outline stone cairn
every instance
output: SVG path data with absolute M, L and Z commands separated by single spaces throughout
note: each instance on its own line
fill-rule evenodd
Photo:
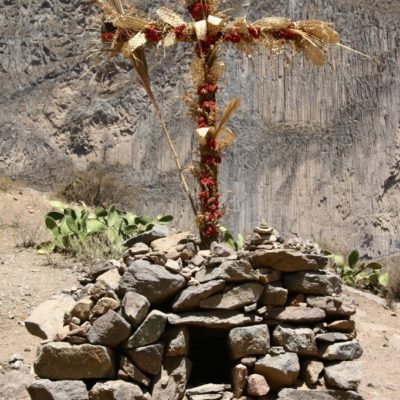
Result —
M 30 333 L 45 339 L 38 348 L 34 370 L 39 379 L 27 387 L 32 400 L 125 400 L 142 399 L 165 400 L 273 399 L 288 400 L 358 400 L 363 399 L 356 391 L 360 381 L 358 359 L 363 351 L 356 337 L 355 325 L 351 317 L 356 311 L 354 303 L 341 293 L 341 279 L 325 269 L 327 261 L 315 244 L 298 240 L 284 241 L 274 229 L 262 224 L 249 237 L 244 251 L 236 252 L 221 244 L 214 243 L 209 251 L 199 251 L 195 238 L 187 233 L 169 235 L 163 227 L 155 227 L 152 231 L 130 239 L 122 262 L 109 261 L 96 264 L 80 281 L 80 286 L 65 291 L 39 306 L 24 323 Z M 226 381 L 215 381 L 208 373 L 217 365 L 228 372 Z M 199 366 L 191 347 L 201 338 L 200 354 L 207 360 Z M 226 347 L 227 361 L 221 364 L 219 348 Z M 216 341 L 222 331 L 225 335 L 217 346 L 212 346 L 214 333 Z M 197 381 L 190 379 L 196 369 Z

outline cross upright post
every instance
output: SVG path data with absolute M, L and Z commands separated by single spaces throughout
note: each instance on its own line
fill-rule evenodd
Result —
M 102 27 L 101 52 L 113 56 L 121 54 L 131 61 L 156 111 L 174 158 L 184 189 L 188 196 L 195 216 L 203 247 L 208 248 L 213 241 L 218 239 L 221 218 L 224 212 L 224 207 L 220 200 L 220 194 L 218 184 L 218 173 L 224 150 L 233 142 L 235 135 L 225 124 L 239 105 L 239 99 L 230 100 L 224 110 L 220 110 L 217 105 L 218 82 L 224 70 L 224 64 L 218 57 L 219 47 L 225 44 L 232 44 L 239 50 L 248 55 L 252 54 L 256 46 L 262 46 L 274 55 L 282 55 L 285 51 L 302 52 L 315 64 L 322 65 L 325 61 L 325 54 L 327 45 L 339 45 L 340 39 L 338 33 L 331 28 L 330 24 L 317 20 L 294 22 L 284 17 L 266 17 L 254 22 L 248 22 L 245 17 L 230 20 L 226 12 L 220 9 L 220 0 L 180 0 L 193 19 L 187 23 L 180 15 L 165 7 L 159 8 L 157 12 L 158 20 L 152 20 L 143 16 L 125 0 L 95 0 L 102 11 L 99 21 Z M 180 42 L 194 44 L 194 58 L 190 69 L 195 89 L 194 95 L 185 97 L 191 114 L 197 124 L 196 135 L 199 147 L 199 159 L 192 171 L 199 184 L 195 202 L 192 197 L 181 165 L 159 107 L 151 89 L 144 49 L 148 47 L 161 47 L 168 48 Z

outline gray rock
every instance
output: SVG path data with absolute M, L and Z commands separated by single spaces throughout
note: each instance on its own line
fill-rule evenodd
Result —
M 266 285 L 262 297 L 261 295 L 260 304 L 265 305 L 284 306 L 286 304 L 288 297 L 288 290 L 284 288 L 278 283 Z
M 145 243 L 139 242 L 130 247 L 127 252 L 130 256 L 134 256 L 143 255 L 149 253 L 151 250 L 151 248 L 147 245 Z
M 180 400 L 184 395 L 186 387 L 191 371 L 191 364 L 190 360 L 184 357 L 176 357 L 172 358 L 164 358 L 162 368 L 160 373 L 154 382 L 152 396 L 152 400 Z
M 186 285 L 186 280 L 179 274 L 169 272 L 165 267 L 142 260 L 137 260 L 130 265 L 128 271 L 123 276 L 120 284 L 117 290 L 118 295 L 121 297 L 127 292 L 132 291 L 142 295 L 148 299 L 151 304 L 156 304 L 161 303 L 173 296 Z
M 278 400 L 363 400 L 362 396 L 357 393 L 352 391 L 336 390 L 314 390 L 284 389 L 279 392 Z
M 303 369 L 304 373 L 304 378 L 306 383 L 309 388 L 313 388 L 317 386 L 318 383 L 324 369 L 324 365 L 323 362 L 314 360 L 309 360 L 305 361 Z
M 181 327 L 172 327 L 166 332 L 165 339 L 166 346 L 165 347 L 165 357 L 174 357 L 187 356 L 189 353 L 189 349 L 190 339 L 189 330 L 186 326 Z
M 235 286 L 231 289 L 227 290 L 223 293 L 212 296 L 200 301 L 199 305 L 201 308 L 212 309 L 230 309 L 232 310 L 239 309 L 247 305 L 252 304 L 257 302 L 261 296 L 264 290 L 264 286 L 258 283 L 250 282 Z
M 253 374 L 248 377 L 247 382 L 247 395 L 250 396 L 264 396 L 268 394 L 270 390 L 270 388 L 264 376 L 259 374 Z
M 127 247 L 131 247 L 135 244 L 140 242 L 149 245 L 154 241 L 158 239 L 164 238 L 168 236 L 170 231 L 168 227 L 164 225 L 155 225 L 150 231 L 139 234 L 125 241 L 124 244 Z
M 360 358 L 362 356 L 363 352 L 362 348 L 360 344 L 357 340 L 350 340 L 352 341 L 342 342 L 320 346 L 320 355 L 323 359 L 330 360 L 350 361 L 356 359 Z
M 276 307 L 269 310 L 267 312 L 265 315 L 265 319 L 275 320 L 282 322 L 299 324 L 306 323 L 312 323 L 321 321 L 325 319 L 326 315 L 324 311 L 320 309 L 316 308 L 302 307 L 288 306 L 290 307 Z
M 117 346 L 128 338 L 131 332 L 131 327 L 128 322 L 113 310 L 109 310 L 108 312 L 97 319 L 93 324 L 87 334 L 88 343 L 107 346 L 113 348 Z
M 110 270 L 115 269 L 116 269 L 115 265 L 110 262 L 111 261 L 105 261 L 105 260 L 96 263 L 90 266 L 89 269 L 88 275 L 90 279 L 94 280 L 94 279 Z
M 316 340 L 324 342 L 332 343 L 339 342 L 347 341 L 352 339 L 351 335 L 337 332 L 329 332 L 327 333 L 317 334 L 316 336 Z
M 57 295 L 39 305 L 25 321 L 24 324 L 29 333 L 42 339 L 53 339 L 58 332 L 63 327 L 64 319 L 64 314 L 70 312 L 75 303 L 75 301 L 72 296 L 63 294 L 61 295 Z
M 286 351 L 291 352 L 298 353 L 299 355 L 306 356 L 317 355 L 318 353 L 315 336 L 313 330 L 307 327 L 294 327 L 287 325 L 278 325 L 274 330 L 273 335 L 273 339 L 275 344 L 283 347 Z
M 195 395 L 212 394 L 219 394 L 223 392 L 224 392 L 225 386 L 224 384 L 214 384 L 210 383 L 212 384 L 207 384 L 188 389 L 186 391 L 186 395 L 191 396 Z
M 274 250 L 257 250 L 248 254 L 246 258 L 254 268 L 266 267 L 285 272 L 303 271 L 310 270 L 315 270 L 326 266 L 328 259 L 322 256 L 318 258 L 311 258 L 297 251 L 286 249 L 278 249 Z
M 180 293 L 176 297 L 172 305 L 173 311 L 187 311 L 191 310 L 195 308 L 199 305 L 200 301 L 210 296 L 223 290 L 225 286 L 225 280 L 215 280 L 198 285 L 194 286 L 190 286 L 185 289 Z
M 257 325 L 245 327 L 238 327 L 233 329 L 229 332 L 228 345 L 233 358 L 236 359 L 252 355 L 265 355 L 270 347 L 270 339 L 268 327 L 265 323 L 261 325 Z
M 212 280 L 223 279 L 228 282 L 237 282 L 254 281 L 258 280 L 260 276 L 259 272 L 254 270 L 248 261 L 244 260 L 230 260 L 222 262 L 220 265 L 213 267 L 203 268 L 196 274 L 195 279 L 201 283 L 207 282 Z
M 142 370 L 146 373 L 153 375 L 157 375 L 160 371 L 163 357 L 164 347 L 161 343 L 140 347 L 132 350 L 127 351 L 129 358 Z
M 102 282 L 108 289 L 115 290 L 118 288 L 121 279 L 121 275 L 119 274 L 118 269 L 114 268 L 104 273 L 97 277 L 96 282 Z
M 75 317 L 79 319 L 81 321 L 88 321 L 91 313 L 91 310 L 94 304 L 93 300 L 89 297 L 84 297 L 77 301 L 73 307 L 70 312 L 71 317 Z
M 164 332 L 167 320 L 167 315 L 157 310 L 153 310 L 146 318 L 144 321 L 127 341 L 126 348 L 129 349 L 140 347 L 155 343 L 161 336 Z
M 294 385 L 300 372 L 300 366 L 297 354 L 293 353 L 285 353 L 274 356 L 269 354 L 258 360 L 255 365 L 254 372 L 262 375 L 266 378 L 267 382 L 271 388 L 276 389 Z
M 77 380 L 73 380 L 51 381 L 47 379 L 40 379 L 27 386 L 27 390 L 32 400 L 89 400 L 89 394 L 84 382 Z
M 325 382 L 328 387 L 336 389 L 352 390 L 356 390 L 360 384 L 361 378 L 361 367 L 359 363 L 350 361 L 346 361 L 325 367 Z
M 193 312 L 180 315 L 172 314 L 168 314 L 168 322 L 172 325 L 187 325 L 212 328 L 228 329 L 239 326 L 260 323 L 263 319 L 260 317 L 249 314 L 244 314 L 236 311 L 226 310 L 219 310 L 215 311 Z
M 122 303 L 122 312 L 125 318 L 130 322 L 133 327 L 135 327 L 139 325 L 143 322 L 147 315 L 150 307 L 150 303 L 147 298 L 137 293 L 133 292 L 127 292 L 124 297 Z
M 120 362 L 120 367 L 125 373 L 128 377 L 136 383 L 148 387 L 151 385 L 151 381 L 148 377 L 144 375 L 142 371 L 137 367 L 126 357 L 121 357 Z
M 247 367 L 241 364 L 238 364 L 233 368 L 232 373 L 232 390 L 235 396 L 235 398 L 240 398 L 243 393 L 247 383 L 248 372 Z
M 351 333 L 355 331 L 355 321 L 351 320 L 340 320 L 329 323 L 327 326 L 328 331 L 340 332 Z
M 108 312 L 106 311 L 112 310 L 116 310 L 120 307 L 120 303 L 119 301 L 112 298 L 106 297 L 100 299 L 92 309 L 91 311 L 92 313 L 92 317 L 90 318 L 96 317 L 96 318 Z
M 115 374 L 114 355 L 113 351 L 103 346 L 98 346 L 87 344 L 73 346 L 68 343 L 60 342 L 53 342 L 39 346 L 36 360 L 34 364 L 34 370 L 38 377 L 54 380 L 75 380 L 90 379 L 113 378 Z
M 280 271 L 274 270 L 270 268 L 259 268 L 258 270 L 261 276 L 261 279 L 263 283 L 269 284 L 277 282 L 281 280 L 282 278 L 282 272 Z
M 207 393 L 209 394 L 192 395 L 187 398 L 190 400 L 220 400 L 224 397 L 223 396 L 222 394 L 213 394 Z M 185 400 L 185 398 L 183 399 Z
M 307 302 L 308 306 L 312 307 L 316 307 L 320 308 L 324 310 L 328 316 L 343 317 L 347 317 L 352 315 L 356 313 L 356 307 L 355 303 L 352 299 L 344 295 L 333 297 L 323 296 L 325 297 L 315 296 L 307 296 Z
M 175 247 L 181 242 L 187 239 L 187 238 L 190 233 L 191 232 L 183 232 L 181 233 L 173 234 L 153 241 L 151 242 L 151 246 L 153 250 L 154 251 L 167 253 L 171 248 Z
M 309 294 L 322 295 L 331 295 L 335 293 L 340 293 L 342 289 L 342 285 L 340 277 L 334 274 L 323 271 L 313 271 L 311 272 L 299 272 L 286 274 L 284 278 L 284 282 L 287 289 L 291 291 Z
M 96 383 L 90 391 L 90 400 L 143 400 L 143 393 L 138 385 L 120 380 L 113 381 L 108 381 L 104 383 Z

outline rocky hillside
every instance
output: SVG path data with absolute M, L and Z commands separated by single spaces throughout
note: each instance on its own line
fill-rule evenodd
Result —
M 232 230 L 247 231 L 263 218 L 280 231 L 314 238 L 337 248 L 361 247 L 368 256 L 396 254 L 399 250 L 400 242 L 392 239 L 399 236 L 400 216 L 397 208 L 400 177 L 400 122 L 399 43 L 400 3 L 392 1 L 363 0 L 354 4 L 346 0 L 304 0 L 249 2 L 234 0 L 225 3 L 237 15 L 247 12 L 250 20 L 265 15 L 282 15 L 297 19 L 318 17 L 333 22 L 346 44 L 371 56 L 370 60 L 339 48 L 331 50 L 328 64 L 322 68 L 315 67 L 301 57 L 293 61 L 271 59 L 262 52 L 249 61 L 230 48 L 224 55 L 227 66 L 221 102 L 237 94 L 242 100 L 242 107 L 230 124 L 239 137 L 228 153 L 222 168 L 223 191 L 227 194 L 227 223 Z M 0 172 L 17 177 L 39 188 L 47 188 L 75 165 L 83 166 L 95 159 L 118 165 L 123 180 L 141 189 L 140 212 L 167 212 L 176 215 L 183 228 L 189 228 L 193 222 L 189 206 L 181 193 L 172 158 L 163 143 L 161 131 L 144 93 L 135 82 L 128 65 L 121 61 L 101 67 L 111 86 L 107 92 L 91 86 L 89 68 L 95 64 L 89 53 L 98 34 L 86 30 L 94 11 L 93 2 L 88 0 L 3 0 L 0 5 L 0 84 L 2 88 L 0 123 Z M 154 91 L 160 102 L 182 159 L 190 165 L 195 145 L 192 138 L 193 127 L 178 96 L 189 89 L 188 64 L 192 49 L 183 46 L 164 53 L 160 51 L 149 54 Z M 153 14 L 161 1 L 137 1 L 140 7 Z M 178 1 L 163 1 L 164 5 L 176 8 Z

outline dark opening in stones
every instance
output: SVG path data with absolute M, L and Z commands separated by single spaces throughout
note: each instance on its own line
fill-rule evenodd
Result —
M 193 387 L 210 383 L 229 383 L 231 380 L 231 370 L 232 366 L 228 348 L 228 337 L 229 331 L 224 330 L 201 328 L 190 328 L 190 339 L 191 343 L 189 357 L 192 363 L 192 370 L 189 381 L 188 386 Z

